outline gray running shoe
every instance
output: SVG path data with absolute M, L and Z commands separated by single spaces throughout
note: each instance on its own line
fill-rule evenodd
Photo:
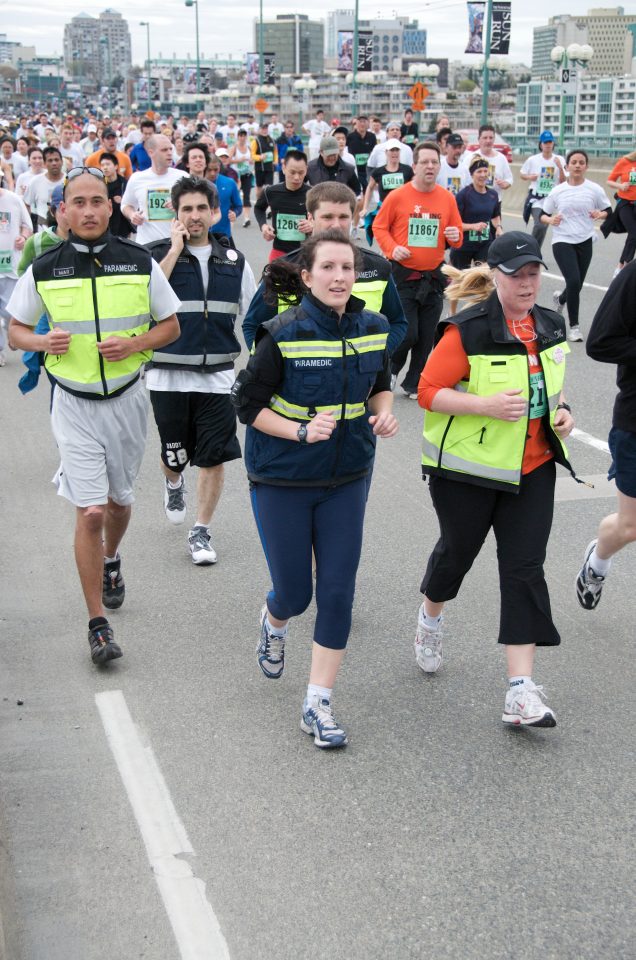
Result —
M 423 623 L 419 614 L 414 646 L 416 663 L 424 673 L 436 673 L 441 666 L 443 657 L 442 646 L 442 631 L 443 617 L 435 628 L 430 627 Z

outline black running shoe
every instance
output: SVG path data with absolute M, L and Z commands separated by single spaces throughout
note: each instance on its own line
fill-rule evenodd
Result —
M 120 571 L 121 562 L 121 558 L 117 556 L 117 559 L 110 561 L 104 563 L 103 580 L 103 588 L 102 601 L 104 606 L 109 609 L 118 609 L 123 604 L 125 596 L 125 583 Z
M 91 657 L 94 664 L 103 664 L 110 660 L 122 657 L 122 651 L 118 644 L 114 643 L 114 634 L 111 626 L 107 622 L 88 630 L 88 639 L 91 650 Z

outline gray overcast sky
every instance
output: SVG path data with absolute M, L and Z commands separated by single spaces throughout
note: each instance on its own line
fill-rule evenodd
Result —
M 195 56 L 195 20 L 193 8 L 186 8 L 183 0 L 126 0 L 111 5 L 128 20 L 132 40 L 133 62 L 142 64 L 146 56 L 146 29 L 138 25 L 140 20 L 149 20 L 151 27 L 151 56 Z M 109 5 L 101 0 L 65 0 L 60 4 L 47 0 L 0 0 L 0 28 L 10 40 L 36 46 L 38 54 L 63 53 L 63 24 L 81 12 L 97 15 Z M 418 19 L 421 26 L 428 29 L 428 56 L 463 58 L 468 33 L 465 0 L 434 0 L 428 3 L 415 0 L 397 0 L 387 3 L 380 0 L 359 4 L 360 18 L 384 17 L 391 18 L 397 13 Z M 200 40 L 201 53 L 238 56 L 253 48 L 253 21 L 259 10 L 256 0 L 233 0 L 228 6 L 220 0 L 199 0 Z M 556 13 L 583 13 L 594 4 L 573 0 L 535 0 L 531 3 L 513 0 L 511 58 L 515 62 L 520 61 L 531 62 L 532 27 L 546 23 L 548 18 Z M 325 19 L 329 10 L 353 8 L 353 3 L 346 0 L 316 0 L 312 5 L 312 17 Z M 295 13 L 298 9 L 298 0 L 264 0 L 264 17 L 272 17 L 279 13 Z M 625 13 L 636 13 L 636 4 L 624 4 Z M 465 60 L 479 60 L 477 56 L 466 56 Z

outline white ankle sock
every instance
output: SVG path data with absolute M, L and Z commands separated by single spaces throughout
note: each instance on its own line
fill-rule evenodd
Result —
M 596 546 L 588 559 L 588 565 L 596 575 L 605 577 L 611 568 L 612 558 L 607 559 L 603 559 L 598 556 Z
M 312 699 L 317 698 L 321 700 L 324 699 L 330 701 L 332 693 L 332 688 L 327 688 L 312 684 L 308 684 L 306 697 L 305 700 L 305 704 L 309 703 Z
M 532 678 L 529 676 L 514 676 L 509 678 L 509 682 L 510 688 L 519 689 L 527 688 L 532 685 Z
M 423 603 L 420 608 L 419 615 L 419 619 L 421 623 L 430 628 L 435 629 L 439 624 L 442 617 L 441 613 L 438 617 L 433 617 L 427 614 L 425 610 Z
M 181 476 L 178 481 L 176 483 L 167 478 L 167 482 L 168 486 L 172 489 L 177 489 L 181 487 L 183 480 Z
M 273 626 L 270 621 L 269 616 L 266 616 L 266 627 L 269 633 L 275 636 L 280 637 L 285 637 L 287 633 L 287 624 L 281 627 Z
M 205 529 L 205 530 L 209 532 L 209 524 L 202 521 L 197 520 L 194 525 L 196 527 L 201 527 Z

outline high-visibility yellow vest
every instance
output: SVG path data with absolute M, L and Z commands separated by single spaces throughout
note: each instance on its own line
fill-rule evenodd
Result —
M 138 351 L 119 361 L 108 361 L 97 351 L 97 342 L 112 336 L 135 337 L 147 332 L 151 323 L 149 286 L 152 260 L 144 247 L 110 236 L 107 241 L 89 248 L 77 240 L 64 242 L 34 261 L 33 272 L 36 288 L 44 304 L 51 328 L 64 329 L 72 334 L 68 353 L 58 356 L 46 355 L 45 367 L 59 385 L 70 392 L 93 399 L 102 399 L 119 394 L 138 378 L 140 368 L 152 355 L 152 351 Z

